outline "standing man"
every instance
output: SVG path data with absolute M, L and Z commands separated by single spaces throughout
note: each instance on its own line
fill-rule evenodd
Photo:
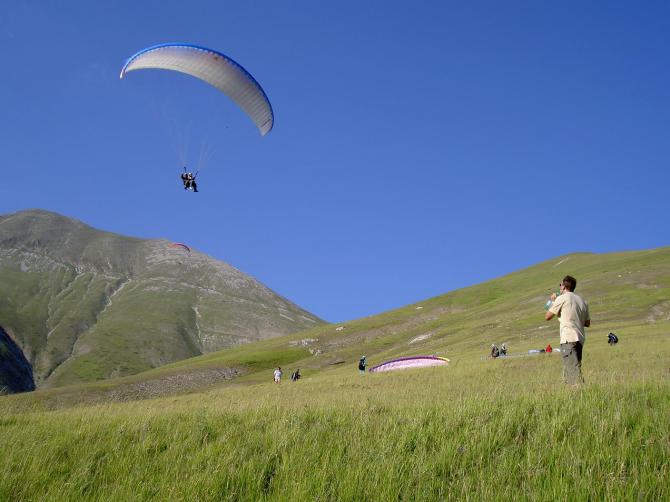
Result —
M 359 361 L 358 367 L 359 371 L 359 374 L 364 375 L 365 375 L 365 371 L 367 363 L 366 358 L 366 356 L 362 356 Z
M 560 344 L 561 356 L 564 364 L 563 375 L 565 382 L 574 386 L 585 381 L 581 371 L 582 353 L 585 340 L 585 328 L 590 326 L 590 316 L 588 306 L 585 300 L 574 293 L 577 282 L 575 278 L 569 275 L 564 277 L 560 285 L 560 293 L 558 297 L 554 292 L 550 297 L 552 304 L 544 316 L 547 321 L 551 320 L 554 316 L 558 316 L 560 324 Z

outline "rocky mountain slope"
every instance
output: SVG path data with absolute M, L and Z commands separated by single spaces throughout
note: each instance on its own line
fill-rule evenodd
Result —
M 37 386 L 49 386 L 127 375 L 186 358 L 249 342 L 288 334 L 319 325 L 322 321 L 228 264 L 195 251 L 171 246 L 169 241 L 131 238 L 97 230 L 83 223 L 51 212 L 32 210 L 0 216 L 0 326 L 11 332 L 33 369 Z

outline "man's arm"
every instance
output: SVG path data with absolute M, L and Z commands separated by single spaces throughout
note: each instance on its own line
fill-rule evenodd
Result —
M 553 303 L 550 307 L 545 314 L 545 320 L 549 321 L 559 314 L 560 317 L 560 313 L 562 308 L 563 298 L 560 296 L 557 297 L 556 293 L 549 296 Z

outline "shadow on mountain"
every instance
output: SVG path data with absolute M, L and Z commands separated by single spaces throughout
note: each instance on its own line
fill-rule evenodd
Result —
M 24 355 L 22 350 L 2 327 L 0 327 L 0 394 L 11 394 L 31 391 L 35 390 L 32 367 Z

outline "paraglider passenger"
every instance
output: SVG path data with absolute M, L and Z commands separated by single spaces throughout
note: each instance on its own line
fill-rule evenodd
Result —
M 364 375 L 365 373 L 366 366 L 367 362 L 366 361 L 366 356 L 362 356 L 359 361 L 358 367 L 359 371 L 359 374 Z
M 195 177 L 191 174 L 193 173 L 188 173 L 189 177 L 190 187 L 194 192 L 198 192 L 197 185 L 195 179 Z

